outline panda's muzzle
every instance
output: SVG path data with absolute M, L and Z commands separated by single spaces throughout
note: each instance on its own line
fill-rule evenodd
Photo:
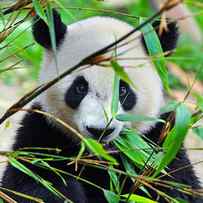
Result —
M 86 129 L 90 135 L 94 138 L 98 140 L 105 140 L 105 138 L 114 132 L 115 128 L 106 128 L 108 129 L 102 128 L 98 128 L 88 127 L 87 125 Z

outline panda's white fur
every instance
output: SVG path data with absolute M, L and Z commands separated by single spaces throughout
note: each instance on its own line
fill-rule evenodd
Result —
M 46 111 L 67 122 L 84 134 L 89 134 L 85 129 L 86 125 L 98 128 L 104 128 L 106 124 L 104 113 L 104 109 L 108 113 L 108 117 L 111 118 L 111 106 L 114 74 L 109 62 L 109 67 L 103 67 L 100 65 L 94 65 L 88 68 L 81 67 L 81 69 L 68 76 L 40 96 L 38 99 Z M 73 24 L 68 26 L 66 35 L 57 52 L 57 67 L 53 56 L 50 51 L 46 51 L 40 77 L 41 84 L 52 79 L 69 68 L 75 65 L 88 56 L 110 44 L 133 29 L 132 26 L 119 20 L 108 17 L 93 17 Z M 151 61 L 147 56 L 146 51 L 141 40 L 141 33 L 137 32 L 120 44 L 126 44 L 113 49 L 104 57 L 118 55 L 118 63 L 124 67 L 135 86 L 134 91 L 137 98 L 136 106 L 128 113 L 154 117 L 158 117 L 160 109 L 163 104 L 163 97 L 161 81 Z M 81 75 L 88 81 L 90 87 L 90 91 L 87 96 L 83 99 L 78 109 L 74 111 L 66 105 L 64 101 L 64 95 L 75 78 Z M 116 129 L 109 139 L 110 140 L 119 135 L 124 125 L 130 124 L 113 120 L 110 127 L 115 127 Z M 138 123 L 131 123 L 132 126 L 143 132 L 149 130 L 153 123 L 142 122 Z M 118 113 L 124 113 L 120 105 Z

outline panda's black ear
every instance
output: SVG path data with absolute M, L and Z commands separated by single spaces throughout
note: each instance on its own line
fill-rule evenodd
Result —
M 52 45 L 51 44 L 51 39 L 48 25 L 38 16 L 36 16 L 33 21 L 32 28 L 33 35 L 35 40 L 41 45 L 47 49 L 51 49 Z M 53 10 L 54 28 L 55 32 L 56 44 L 57 48 L 63 40 L 65 36 L 67 28 L 65 24 L 62 21 L 60 16 L 56 10 L 54 8 Z
M 176 22 L 172 21 L 174 22 L 167 21 L 167 30 L 163 30 L 163 32 L 161 34 L 159 33 L 160 21 L 155 21 L 152 25 L 154 28 L 159 38 L 163 51 L 164 52 L 166 53 L 172 51 L 176 48 L 179 36 L 178 28 Z M 145 47 L 146 47 L 145 41 L 144 43 Z M 170 53 L 165 55 L 170 55 Z
M 168 21 L 167 24 L 167 30 L 163 30 L 163 31 L 160 35 L 159 33 L 160 21 L 156 21 L 152 24 L 160 40 L 161 45 L 164 52 L 169 52 L 175 49 L 177 45 L 179 35 L 178 28 L 176 22 L 173 21 L 173 22 Z

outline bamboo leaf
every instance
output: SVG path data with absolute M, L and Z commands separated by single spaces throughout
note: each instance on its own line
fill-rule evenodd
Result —
M 197 105 L 199 109 L 203 112 L 203 96 L 199 95 L 196 95 Z
M 115 160 L 112 156 L 111 157 L 108 153 L 103 147 L 102 144 L 99 143 L 95 140 L 91 138 L 87 138 L 83 140 L 85 141 L 84 142 L 86 145 L 91 151 L 92 152 L 97 156 L 99 157 L 103 157 L 104 159 L 109 161 L 113 164 L 117 164 L 116 158 Z
M 51 183 L 45 180 L 38 175 L 34 173 L 29 169 L 21 163 L 16 159 L 14 157 L 10 156 L 8 160 L 11 165 L 19 170 L 32 178 L 36 181 L 40 183 L 51 192 L 55 195 L 59 197 L 59 198 L 66 199 L 63 194 L 62 194 L 57 190 L 53 187 Z
M 136 177 L 137 176 L 138 176 L 137 172 L 135 171 L 133 165 L 129 163 L 128 159 L 124 156 L 121 156 L 122 162 L 126 172 L 132 176 Z M 132 178 L 132 181 L 134 181 L 134 178 Z
M 118 75 L 116 74 L 115 73 L 114 80 L 113 89 L 113 93 L 111 107 L 111 112 L 113 117 L 115 117 L 118 111 L 119 99 L 119 81 L 120 79 Z
M 175 101 L 170 101 L 170 102 L 165 105 L 165 106 L 161 108 L 161 114 L 168 112 L 170 112 L 175 111 L 179 104 L 179 102 Z
M 158 73 L 163 83 L 163 85 L 166 91 L 169 91 L 168 70 L 167 72 L 165 61 L 165 59 L 163 55 L 163 51 L 158 37 L 156 33 L 151 24 L 147 24 L 140 30 L 143 32 L 144 40 L 145 42 L 150 56 L 151 56 L 157 57 L 156 58 L 153 62 Z M 140 23 L 144 22 L 143 18 L 140 18 Z
M 130 85 L 133 85 L 131 86 L 135 87 L 133 82 L 132 81 L 129 77 L 127 73 L 125 71 L 124 66 L 123 68 L 120 64 L 119 65 L 117 61 L 113 60 L 111 61 L 111 65 L 114 70 L 119 77 L 123 80 Z
M 179 198 L 177 198 L 178 203 L 189 203 L 189 202 L 183 199 Z
M 61 180 L 66 187 L 67 185 L 66 181 L 60 173 L 55 170 L 45 161 L 41 159 L 34 159 L 34 161 L 32 161 L 32 165 L 33 163 L 34 165 L 42 167 L 47 169 L 51 171 L 57 175 Z
M 198 127 L 200 128 L 194 128 L 193 130 L 195 133 L 196 134 L 202 139 L 203 139 L 203 127 Z
M 163 149 L 165 153 L 154 175 L 155 176 L 159 174 L 176 156 L 181 147 L 185 137 L 186 137 L 191 121 L 191 114 L 187 108 L 184 104 L 180 104 L 177 108 L 176 113 L 176 118 L 175 125 L 171 132 L 170 132 L 166 138 L 166 139 L 163 144 Z
M 42 20 L 48 24 L 45 12 L 43 6 L 41 5 L 39 0 L 32 0 L 33 4 L 33 5 L 38 16 L 42 19 L 44 19 Z
M 106 198 L 109 203 L 119 203 L 120 199 L 119 196 L 112 192 L 107 190 L 103 190 L 104 194 Z
M 130 164 L 126 157 L 122 156 L 121 155 L 122 162 L 125 169 L 125 170 L 129 175 L 134 176 L 131 180 L 134 182 L 134 178 L 135 177 L 138 176 L 137 171 L 136 173 L 134 165 Z M 141 186 L 140 189 L 144 192 L 149 196 L 150 196 L 150 194 L 144 186 Z
M 12 124 L 10 120 L 7 120 L 5 123 L 5 129 L 11 128 L 12 126 Z
M 49 30 L 51 40 L 51 44 L 54 56 L 54 58 L 56 66 L 57 71 L 58 73 L 57 60 L 57 55 L 56 57 L 57 53 L 56 41 L 55 28 L 55 24 L 54 24 L 55 22 L 54 21 L 53 10 L 50 4 L 51 3 L 48 3 L 47 8 L 47 19 Z
M 115 192 L 119 193 L 120 191 L 120 186 L 119 179 L 117 175 L 117 173 L 114 173 L 116 172 L 112 170 L 113 168 L 111 165 L 108 171 L 109 177 L 110 175 L 110 181 L 113 183 L 111 185 L 115 186 L 112 188 L 112 192 L 115 187 Z
M 140 122 L 144 121 L 157 122 L 161 122 L 165 123 L 165 121 L 161 119 L 150 117 L 145 116 L 141 115 L 127 114 L 118 114 L 117 116 L 116 114 L 116 119 L 120 121 L 126 122 L 127 121 Z
M 159 202 L 155 201 L 149 199 L 145 197 L 140 196 L 135 194 L 131 194 L 129 198 L 129 202 L 130 201 L 133 203 L 157 203 Z M 124 194 L 126 195 L 122 195 L 122 197 L 128 198 L 129 194 Z
M 137 167 L 142 168 L 145 164 L 151 154 L 152 150 L 153 150 L 150 145 L 149 145 L 142 139 L 140 135 L 133 131 L 129 130 L 128 131 L 124 131 L 122 134 L 122 136 L 120 136 L 113 142 L 116 147 L 117 148 L 134 163 Z M 154 159 L 154 157 L 152 157 L 149 163 L 150 165 Z

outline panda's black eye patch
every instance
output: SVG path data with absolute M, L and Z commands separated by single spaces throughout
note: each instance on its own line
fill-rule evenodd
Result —
M 65 101 L 67 105 L 74 109 L 76 109 L 80 104 L 84 97 L 87 95 L 89 87 L 88 83 L 83 76 L 78 76 L 73 82 L 72 84 L 67 91 L 65 95 Z
M 127 111 L 132 110 L 132 109 L 136 103 L 136 96 L 132 89 L 130 87 L 127 83 L 121 80 L 120 79 L 119 95 L 120 102 L 124 110 Z

